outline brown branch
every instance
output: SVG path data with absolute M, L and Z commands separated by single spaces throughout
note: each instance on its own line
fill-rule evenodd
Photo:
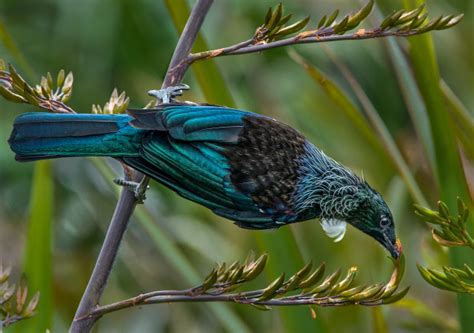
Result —
M 190 54 L 186 62 L 191 63 L 201 60 L 224 56 L 244 54 L 255 53 L 277 48 L 294 45 L 314 43 L 319 43 L 335 41 L 355 40 L 381 38 L 391 36 L 408 37 L 418 34 L 417 30 L 399 31 L 386 31 L 376 28 L 377 29 L 368 30 L 360 29 L 354 33 L 341 35 L 335 34 L 331 34 L 331 30 L 324 30 L 318 34 L 306 36 L 300 34 L 293 37 L 267 43 L 252 44 L 252 40 L 245 41 L 228 47 Z
M 394 11 L 383 19 L 379 27 L 370 29 L 359 29 L 353 33 L 348 33 L 363 22 L 373 9 L 374 1 L 370 0 L 367 4 L 358 11 L 345 15 L 341 20 L 337 20 L 338 10 L 329 16 L 325 16 L 318 22 L 318 28 L 297 33 L 306 26 L 309 21 L 309 16 L 289 26 L 285 26 L 287 21 L 282 16 L 282 4 L 278 5 L 275 10 L 270 9 L 263 25 L 258 27 L 252 39 L 227 47 L 191 54 L 182 62 L 188 66 L 195 61 L 223 56 L 244 54 L 260 52 L 276 48 L 294 45 L 336 41 L 380 38 L 392 36 L 407 37 L 422 34 L 430 31 L 447 29 L 459 23 L 463 19 L 463 14 L 457 15 L 441 16 L 429 21 L 422 5 L 412 10 L 404 10 Z M 274 40 L 296 33 L 296 35 L 284 39 Z
M 99 306 L 87 315 L 88 318 L 98 318 L 109 313 L 132 307 L 153 304 L 181 302 L 229 302 L 241 304 L 247 304 L 267 310 L 269 306 L 281 306 L 312 305 L 325 307 L 353 305 L 372 306 L 394 303 L 406 294 L 408 287 L 398 292 L 397 291 L 403 275 L 405 264 L 403 255 L 398 261 L 393 261 L 394 269 L 388 282 L 362 286 L 353 286 L 353 282 L 357 273 L 356 267 L 351 268 L 345 276 L 340 277 L 340 270 L 328 275 L 323 279 L 324 273 L 324 263 L 311 272 L 312 265 L 308 264 L 292 276 L 286 280 L 281 276 L 264 288 L 250 291 L 232 292 L 237 288 L 258 277 L 263 271 L 266 261 L 267 255 L 263 254 L 260 258 L 242 265 L 235 263 L 228 268 L 223 264 L 215 268 L 201 285 L 197 287 L 183 290 L 156 291 L 143 294 L 107 305 Z
M 178 291 L 170 290 L 170 294 L 166 294 L 153 297 L 134 303 L 134 299 L 130 299 L 126 301 L 122 301 L 97 308 L 90 315 L 90 317 L 99 317 L 112 312 L 127 308 L 152 304 L 174 303 L 185 302 L 221 302 L 245 304 L 250 304 L 260 306 L 289 306 L 312 305 L 324 307 L 344 306 L 351 305 L 378 306 L 384 304 L 383 300 L 378 300 L 371 302 L 360 302 L 350 301 L 335 297 L 328 296 L 320 298 L 306 297 L 282 298 L 265 301 L 258 301 L 258 297 L 248 298 L 238 293 L 225 295 L 209 295 L 207 294 L 199 295 L 177 294 Z M 165 293 L 168 291 L 162 291 Z
M 90 332 L 98 317 L 88 317 L 87 315 L 92 312 L 99 302 L 102 295 L 124 234 L 131 216 L 137 203 L 137 199 L 133 193 L 127 189 L 123 189 L 121 193 L 108 229 L 95 266 L 85 291 L 83 295 L 70 328 L 70 332 Z M 198 32 L 214 0 L 197 0 L 188 20 L 175 50 L 166 75 L 164 81 L 163 88 L 181 81 L 188 67 L 184 65 L 177 66 L 188 56 Z M 142 173 L 132 170 L 125 169 L 126 177 L 134 181 L 143 182 L 146 186 L 147 180 Z

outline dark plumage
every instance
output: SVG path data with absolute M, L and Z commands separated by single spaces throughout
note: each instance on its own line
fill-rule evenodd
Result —
M 381 196 L 366 183 L 340 164 L 328 157 L 290 126 L 270 118 L 249 112 L 222 107 L 181 104 L 168 104 L 154 110 L 129 110 L 129 115 L 101 115 L 32 113 L 18 116 L 9 143 L 18 160 L 22 161 L 71 156 L 111 156 L 138 170 L 169 187 L 185 198 L 206 206 L 217 214 L 232 220 L 241 227 L 253 229 L 265 229 L 314 218 L 320 218 L 323 228 L 330 237 L 341 239 L 345 231 L 345 221 L 373 237 L 389 250 L 393 257 L 399 257 L 399 250 L 396 245 L 393 219 L 389 209 Z
M 288 215 L 295 214 L 292 210 L 292 197 L 298 181 L 298 166 L 300 158 L 305 153 L 305 138 L 296 131 L 287 125 L 268 118 L 248 116 L 243 118 L 243 128 L 236 145 L 228 149 L 225 154 L 228 159 L 231 168 L 230 177 L 232 182 L 238 190 L 250 196 L 260 209 L 267 211 L 273 214 L 281 214 Z

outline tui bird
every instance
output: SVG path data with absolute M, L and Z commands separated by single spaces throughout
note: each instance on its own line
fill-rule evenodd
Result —
M 240 227 L 251 229 L 268 229 L 319 217 L 323 230 L 337 242 L 344 237 L 347 222 L 372 237 L 385 247 L 395 259 L 399 257 L 400 249 L 396 241 L 393 217 L 381 195 L 348 169 L 326 155 L 292 127 L 271 118 L 250 112 L 219 106 L 178 103 L 171 101 L 152 109 L 128 110 L 128 115 L 26 113 L 16 118 L 9 143 L 19 162 L 62 157 L 93 156 L 106 156 L 115 158 L 172 189 L 183 197 L 209 208 L 216 214 L 234 221 Z

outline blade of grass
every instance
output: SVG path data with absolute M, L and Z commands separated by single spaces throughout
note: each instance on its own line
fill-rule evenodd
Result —
M 461 143 L 464 150 L 469 158 L 474 162 L 474 146 L 473 142 L 474 134 L 474 118 L 463 104 L 447 84 L 444 80 L 441 80 L 440 87 L 449 108 L 451 117 L 456 129 L 455 133 L 458 139 Z
M 30 79 L 34 76 L 35 72 L 28 62 L 23 54 L 18 47 L 14 39 L 8 31 L 1 19 L 0 22 L 0 40 L 1 42 L 15 60 L 17 64 Z
M 139 205 L 135 211 L 135 216 L 137 220 L 147 232 L 157 249 L 181 275 L 190 285 L 194 286 L 202 282 L 202 278 L 197 271 L 176 245 L 172 242 L 170 238 L 165 236 L 154 220 L 151 214 L 144 205 Z M 227 305 L 223 304 L 205 303 L 216 316 L 216 318 L 220 321 L 221 325 L 231 332 L 251 332 L 245 324 Z M 98 158 L 90 158 L 91 161 L 103 177 L 112 185 L 109 179 L 114 179 L 115 175 L 102 159 Z M 119 186 L 113 186 L 114 193 L 118 199 L 120 192 Z
M 327 94 L 340 107 L 359 129 L 367 139 L 368 143 L 381 149 L 379 141 L 364 118 L 351 101 L 344 93 L 337 84 L 320 71 L 318 68 L 305 59 L 294 50 L 290 50 L 288 53 L 293 60 L 304 67 L 307 72 L 314 81 L 320 84 Z
M 359 132 L 365 140 L 364 146 L 371 150 L 371 154 L 381 157 L 379 163 L 382 167 L 394 164 L 391 159 L 384 150 L 382 145 L 363 115 L 339 86 L 315 66 L 305 59 L 294 50 L 290 50 L 288 53 L 293 60 L 302 66 L 313 80 L 315 82 L 320 85 L 328 97 L 339 106 L 349 120 L 353 123 L 355 130 Z
M 373 333 L 387 333 L 389 332 L 388 327 L 383 314 L 381 307 L 374 307 L 373 306 L 372 311 Z
M 432 38 L 430 33 L 409 38 L 410 49 L 409 53 L 419 87 L 428 109 L 430 124 L 433 135 L 433 140 L 435 151 L 435 156 L 438 167 L 436 175 L 440 188 L 440 199 L 447 203 L 450 208 L 454 210 L 456 206 L 456 197 L 460 197 L 466 202 L 471 202 L 461 163 L 451 120 L 443 102 L 442 93 L 440 89 L 440 76 Z M 474 307 L 474 297 L 458 294 L 458 308 L 461 327 L 462 332 L 474 332 L 474 317 L 471 312 Z M 450 252 L 451 261 L 456 266 L 461 267 L 465 262 L 474 266 L 474 257 L 469 249 L 459 248 L 452 248 Z M 404 8 L 413 8 L 422 4 L 422 0 L 404 0 Z M 474 228 L 474 219 L 471 215 L 469 222 L 471 232 Z
M 367 96 L 358 82 L 346 66 L 338 61 L 335 55 L 328 48 L 324 48 L 330 59 L 337 66 L 352 88 L 360 102 L 370 123 L 375 130 L 386 150 L 392 160 L 405 183 L 414 201 L 422 205 L 427 204 L 427 201 L 416 180 L 390 133 L 372 103 Z
M 283 257 L 277 256 L 274 251 L 285 249 L 299 248 L 293 236 L 291 229 L 287 228 L 281 232 L 279 238 L 273 234 L 270 236 L 263 233 L 254 233 L 257 242 L 262 250 L 268 252 L 273 258 L 278 258 L 269 273 L 274 277 L 284 272 L 296 272 L 303 264 L 303 260 L 299 251 L 293 251 L 285 253 Z M 215 103 L 230 106 L 235 106 L 231 93 L 221 75 L 215 63 L 211 60 L 207 60 L 202 62 L 194 63 L 192 69 L 206 98 L 208 103 Z M 316 321 L 312 320 L 308 310 L 303 308 L 295 309 L 278 309 L 284 327 L 286 332 L 303 331 L 321 331 L 321 320 Z M 186 19 L 189 14 L 189 9 L 186 2 L 182 0 L 165 0 L 165 2 L 175 25 L 178 31 L 182 30 Z M 206 50 L 208 49 L 201 35 L 199 35 L 194 45 L 197 50 Z
M 431 130 L 429 123 L 426 107 L 409 64 L 400 47 L 395 38 L 388 37 L 382 40 L 393 67 L 403 97 L 414 127 L 418 137 L 421 142 L 432 172 L 436 169 L 436 162 L 434 156 L 434 150 Z M 372 24 L 376 25 L 383 20 L 382 14 L 377 6 L 374 6 L 374 14 L 370 20 Z M 362 4 L 364 1 L 357 1 Z
M 233 108 L 235 105 L 232 95 L 225 82 L 216 64 L 213 60 L 207 60 L 193 64 L 191 68 L 201 88 L 207 103 L 225 105 Z M 188 18 L 190 12 L 188 4 L 185 0 L 164 0 L 166 6 L 176 28 L 179 33 L 181 33 Z M 194 43 L 193 51 L 202 51 L 210 49 L 207 46 L 202 34 L 199 34 Z
M 24 271 L 27 279 L 30 292 L 40 291 L 40 298 L 37 313 L 37 315 L 30 319 L 20 323 L 16 326 L 17 332 L 44 332 L 48 329 L 52 329 L 53 303 L 53 284 L 52 261 L 53 194 L 52 166 L 51 161 L 39 161 L 35 167 L 31 191 L 29 221 L 26 239 L 26 246 L 23 271 Z
M 418 137 L 423 146 L 425 154 L 429 162 L 432 173 L 436 168 L 436 163 L 434 155 L 434 151 L 432 135 L 426 108 L 421 94 L 407 60 L 399 46 L 394 38 L 388 38 L 383 40 L 389 56 L 403 96 L 414 127 Z

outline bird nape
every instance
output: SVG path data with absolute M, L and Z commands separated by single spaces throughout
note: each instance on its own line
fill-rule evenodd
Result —
M 315 218 L 319 218 L 324 231 L 338 242 L 343 237 L 348 223 L 375 239 L 387 249 L 394 258 L 399 258 L 400 250 L 396 243 L 395 230 L 392 214 L 380 194 L 349 170 L 326 155 L 293 128 L 274 119 L 250 112 L 218 106 L 173 103 L 161 105 L 155 109 L 129 110 L 127 115 L 57 114 L 39 112 L 23 114 L 16 118 L 9 143 L 19 162 L 61 157 L 88 156 L 106 156 L 113 157 L 172 189 L 181 196 L 205 206 L 218 215 L 234 221 L 240 227 L 252 229 L 267 229 Z

